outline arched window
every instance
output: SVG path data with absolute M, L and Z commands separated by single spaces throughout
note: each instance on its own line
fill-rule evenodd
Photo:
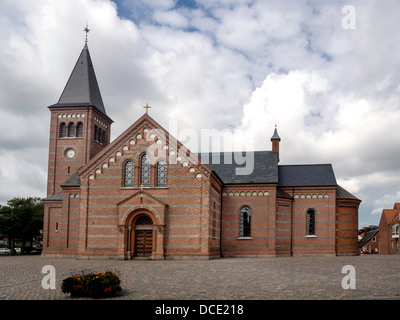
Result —
M 101 143 L 102 143 L 103 133 L 103 132 L 100 128 L 98 131 L 98 142 Z
M 251 211 L 249 207 L 244 207 L 241 209 L 240 216 L 240 237 L 250 237 L 251 235 Z
M 67 133 L 68 137 L 75 137 L 76 135 L 76 131 L 75 124 L 71 122 L 70 124 L 69 122 Z
M 129 161 L 125 163 L 124 180 L 124 187 L 133 187 L 134 181 L 134 165 L 132 161 Z
M 60 125 L 59 132 L 59 137 L 62 138 L 66 137 L 67 135 L 67 127 L 65 123 L 61 123 Z
M 105 145 L 106 143 L 106 131 L 103 130 L 101 143 Z
M 82 137 L 83 135 L 83 124 L 82 122 L 78 122 L 77 126 L 76 127 L 76 136 L 78 137 Z
M 141 161 L 141 185 L 145 186 L 146 187 L 150 186 L 150 159 L 148 155 L 146 154 L 142 156 Z
M 167 182 L 167 165 L 165 160 L 162 160 L 158 162 L 157 167 L 157 186 L 161 187 L 165 187 Z
M 315 211 L 311 209 L 307 211 L 307 235 L 315 235 Z

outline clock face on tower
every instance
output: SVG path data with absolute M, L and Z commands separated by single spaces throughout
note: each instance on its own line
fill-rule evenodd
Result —
M 71 149 L 67 149 L 65 153 L 68 158 L 71 158 L 75 156 L 75 152 L 74 150 L 70 148 Z

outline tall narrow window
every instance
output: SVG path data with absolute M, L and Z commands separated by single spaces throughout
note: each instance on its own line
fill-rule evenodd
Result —
M 83 135 L 83 124 L 82 122 L 78 122 L 77 126 L 76 127 L 76 136 L 78 137 L 82 137 Z
M 94 140 L 97 141 L 98 141 L 98 129 L 96 125 L 94 127 Z
M 129 161 L 125 163 L 124 182 L 124 187 L 133 187 L 134 179 L 134 165 L 132 161 Z
M 149 156 L 145 154 L 145 155 L 142 156 L 141 163 L 141 185 L 146 186 L 146 187 L 150 186 L 150 160 Z
M 101 143 L 102 143 L 103 136 L 103 132 L 100 128 L 98 131 L 98 142 Z
M 65 123 L 61 123 L 60 125 L 59 136 L 61 138 L 63 138 L 67 136 L 67 127 Z
M 307 211 L 307 235 L 315 235 L 315 211 L 311 209 Z
M 398 238 L 399 236 L 399 224 L 396 224 L 392 226 L 392 238 Z
M 250 237 L 251 235 L 251 211 L 249 207 L 244 207 L 241 209 L 240 216 L 240 237 Z
M 166 161 L 162 160 L 158 162 L 157 169 L 157 185 L 160 187 L 164 187 L 166 186 L 167 178 L 167 166 Z
M 70 124 L 69 122 L 67 133 L 68 137 L 75 137 L 76 135 L 75 128 L 75 124 L 71 122 Z

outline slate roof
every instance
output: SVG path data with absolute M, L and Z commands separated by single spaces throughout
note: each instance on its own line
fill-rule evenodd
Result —
M 273 136 L 271 137 L 271 141 L 273 140 L 277 140 L 281 141 L 281 139 L 277 131 L 277 128 L 275 128 Z
M 94 107 L 103 114 L 107 116 L 96 77 L 88 48 L 86 43 L 78 59 L 74 68 L 64 89 L 58 102 L 49 107 L 71 107 L 92 106 Z
M 53 195 L 51 195 L 43 199 L 41 200 L 44 201 L 61 201 L 62 199 L 62 194 L 61 192 Z
M 345 189 L 338 185 L 336 191 L 336 198 L 339 199 L 346 199 L 355 200 L 362 201 L 356 197 L 346 190 Z
M 63 187 L 73 187 L 80 186 L 80 178 L 78 174 L 79 169 L 71 175 L 65 182 L 60 185 Z
M 273 153 L 272 151 L 258 151 L 249 153 L 235 152 L 211 153 L 202 153 L 198 155 L 201 162 L 206 165 L 217 174 L 220 179 L 226 184 L 258 183 L 278 183 L 278 160 L 277 153 Z M 253 169 L 250 174 L 239 175 L 236 168 L 246 168 Z
M 278 187 L 320 186 L 336 186 L 337 184 L 333 169 L 331 164 L 315 164 L 313 165 L 280 165 L 278 168 L 278 174 L 279 180 Z
M 366 243 L 374 236 L 375 236 L 377 232 L 378 234 L 379 229 L 375 229 L 371 230 L 365 235 L 364 236 L 358 243 L 359 247 L 361 247 Z

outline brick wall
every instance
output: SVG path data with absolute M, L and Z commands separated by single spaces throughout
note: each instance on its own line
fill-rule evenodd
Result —
M 276 188 L 275 185 L 236 185 L 234 186 L 227 186 L 223 189 L 222 236 L 222 252 L 223 256 L 254 256 L 275 254 L 274 238 L 275 226 L 275 192 Z M 251 232 L 250 237 L 241 237 L 240 232 L 240 210 L 245 206 L 249 207 L 251 211 Z
M 346 200 L 337 200 L 336 231 L 336 237 L 337 255 L 353 255 L 359 253 L 358 246 L 358 202 Z

